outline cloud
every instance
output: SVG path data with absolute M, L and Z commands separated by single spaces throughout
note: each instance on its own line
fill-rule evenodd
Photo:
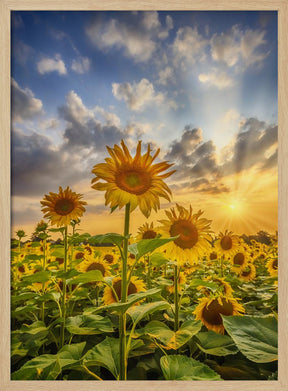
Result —
M 241 62 L 242 65 L 246 67 L 257 63 L 261 63 L 263 60 L 269 53 L 264 51 L 262 47 L 267 42 L 264 40 L 265 30 L 250 30 L 252 29 L 240 30 L 240 26 L 234 25 L 229 31 L 218 34 L 214 34 L 211 39 L 210 46 L 211 44 L 211 55 L 213 60 L 220 62 L 230 67 L 232 67 Z
M 117 19 L 111 19 L 105 22 L 100 16 L 96 16 L 92 22 L 86 27 L 86 32 L 92 43 L 101 50 L 108 51 L 115 48 L 123 50 L 125 56 L 132 59 L 136 62 L 145 62 L 149 60 L 156 51 L 158 39 L 162 40 L 168 37 L 170 29 L 174 27 L 172 17 L 166 18 L 166 26 L 162 26 L 157 11 L 148 11 L 144 12 L 123 13 L 118 15 Z
M 89 58 L 85 57 L 80 57 L 76 60 L 75 58 L 72 62 L 71 69 L 75 72 L 81 74 L 87 73 L 89 71 L 90 67 L 90 62 Z
M 61 58 L 61 55 L 57 54 L 56 54 L 54 58 L 55 59 L 46 57 L 40 60 L 37 64 L 37 69 L 40 74 L 46 74 L 52 72 L 58 72 L 59 75 L 65 75 L 67 74 L 67 70 L 65 64 Z
M 162 93 L 156 93 L 153 85 L 150 81 L 146 79 L 142 79 L 139 83 L 135 82 L 131 84 L 129 83 L 112 83 L 112 92 L 116 99 L 125 101 L 127 105 L 131 110 L 136 111 L 140 111 L 144 109 L 147 105 L 154 104 L 162 104 L 165 98 Z
M 22 122 L 25 120 L 31 120 L 36 116 L 43 113 L 42 107 L 43 107 L 42 100 L 35 98 L 33 93 L 29 88 L 22 89 L 12 77 L 11 86 L 11 94 L 12 100 L 11 104 L 12 108 L 12 120 L 15 122 Z
M 64 133 L 65 142 L 62 147 L 65 149 L 73 148 L 80 149 L 84 147 L 95 151 L 102 152 L 104 147 L 110 144 L 119 142 L 125 135 L 121 129 L 115 124 L 119 124 L 119 120 L 117 116 L 102 109 L 96 106 L 94 109 L 88 109 L 84 104 L 82 100 L 74 91 L 70 91 L 66 97 L 66 105 L 59 107 L 59 114 L 66 122 L 66 127 Z M 106 121 L 106 123 L 102 123 L 97 116 L 98 112 Z
M 167 66 L 166 68 L 160 70 L 159 73 L 158 83 L 162 85 L 167 85 L 168 82 L 172 80 L 173 74 L 174 71 L 173 71 L 172 67 Z
M 172 49 L 174 57 L 174 61 L 175 65 L 181 65 L 186 69 L 189 63 L 190 65 L 202 60 L 205 58 L 205 48 L 209 42 L 198 32 L 197 28 L 186 27 L 178 29 L 175 39 L 172 46 Z
M 51 140 L 47 137 L 34 132 L 28 135 L 13 127 L 12 134 L 12 157 L 11 161 L 12 183 L 12 194 L 22 196 L 42 195 L 50 191 L 58 191 L 58 186 L 70 186 L 74 184 L 84 177 L 83 172 L 78 168 L 77 163 L 80 157 L 62 153 L 59 149 L 55 149 Z
M 255 118 L 250 118 L 242 122 L 234 144 L 231 148 L 231 157 L 223 166 L 223 170 L 226 174 L 237 173 L 244 171 L 255 166 L 262 170 L 270 168 L 275 167 L 277 160 L 277 153 L 267 158 L 266 155 L 267 151 L 273 146 L 277 144 L 278 136 L 278 125 L 267 125 L 266 123 Z
M 228 88 L 234 85 L 235 84 L 234 80 L 230 77 L 224 72 L 218 72 L 214 70 L 210 73 L 203 73 L 198 76 L 199 81 L 204 84 L 208 86 L 216 87 L 221 90 L 222 89 Z
M 21 65 L 25 65 L 27 61 L 34 53 L 35 52 L 33 48 L 22 41 L 18 41 L 13 45 L 12 46 L 12 54 L 15 58 Z

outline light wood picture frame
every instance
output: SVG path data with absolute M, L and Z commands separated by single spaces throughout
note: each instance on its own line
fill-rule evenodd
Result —
M 0 390 L 6 391 L 23 390 L 91 390 L 132 390 L 138 387 L 152 391 L 161 389 L 206 391 L 239 389 L 249 391 L 259 390 L 268 391 L 288 390 L 288 264 L 287 259 L 288 243 L 288 136 L 288 0 L 248 0 L 241 2 L 234 0 L 221 0 L 217 1 L 209 0 L 159 0 L 155 2 L 150 0 L 108 0 L 104 2 L 99 0 L 88 0 L 84 1 L 74 0 L 67 1 L 53 0 L 1 0 L 0 38 L 1 56 L 0 80 L 1 90 L 1 106 L 0 126 L 1 132 L 0 155 L 0 214 L 1 218 L 0 231 L 0 312 Z M 220 382 L 192 381 L 132 381 L 126 382 L 106 381 L 99 383 L 88 381 L 11 381 L 10 376 L 10 235 L 11 231 L 10 200 L 10 68 L 10 47 L 11 41 L 10 18 L 11 12 L 17 10 L 80 10 L 170 10 L 211 10 L 216 11 L 233 10 L 237 11 L 262 10 L 272 10 L 278 12 L 278 95 L 279 99 L 278 132 L 279 149 L 278 170 L 279 175 L 278 196 L 278 203 L 279 261 L 279 352 L 278 381 L 224 381 Z

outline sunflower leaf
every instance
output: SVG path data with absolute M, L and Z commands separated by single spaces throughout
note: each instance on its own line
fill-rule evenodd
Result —
M 145 333 L 149 335 L 150 337 L 155 338 L 160 341 L 163 345 L 162 346 L 166 349 L 173 349 L 175 350 L 179 348 L 189 341 L 194 335 L 198 333 L 202 325 L 200 321 L 190 320 L 183 323 L 177 332 L 172 331 L 165 323 L 158 321 L 154 320 L 150 322 L 145 326 Z
M 221 377 L 208 366 L 192 358 L 186 356 L 180 355 L 170 355 L 168 356 L 162 356 L 160 360 L 160 365 L 166 380 L 222 380 Z
M 156 252 L 150 255 L 150 261 L 153 266 L 155 266 L 159 267 L 168 262 L 168 260 L 164 255 L 164 254 Z
M 88 240 L 89 244 L 100 244 L 105 243 L 114 244 L 121 248 L 123 240 L 125 239 L 124 236 L 121 235 L 116 233 L 107 233 L 109 234 L 91 236 Z
M 113 332 L 113 325 L 111 321 L 108 317 L 103 317 L 99 315 L 80 315 L 76 316 L 67 318 L 66 323 L 66 328 L 71 334 L 84 335 L 93 335 L 100 334 L 103 332 Z
M 265 363 L 277 360 L 278 356 L 277 357 L 278 345 L 277 321 L 273 316 L 265 317 L 241 316 L 223 316 L 222 314 L 223 323 L 226 330 L 231 337 L 232 337 L 240 351 L 250 360 L 257 363 Z
M 217 356 L 224 356 L 237 353 L 238 349 L 234 342 L 232 338 L 226 335 L 222 335 L 210 330 L 207 332 L 200 332 L 194 337 L 196 344 L 204 353 Z
M 166 309 L 170 307 L 169 303 L 165 301 L 158 301 L 150 303 L 146 303 L 136 306 L 130 307 L 127 312 L 133 321 L 134 325 L 134 326 L 141 320 L 148 315 L 149 315 L 156 311 L 160 311 Z
M 90 270 L 90 271 L 80 274 L 75 277 L 68 280 L 67 279 L 67 283 L 68 285 L 75 284 L 83 284 L 91 282 L 96 282 L 101 281 L 103 280 L 103 276 L 101 272 L 98 270 Z
M 157 249 L 158 248 L 176 239 L 178 236 L 175 237 L 167 238 L 143 239 L 141 240 L 135 244 L 128 246 L 128 251 L 135 255 L 137 259 L 138 260 L 145 255 L 150 253 Z

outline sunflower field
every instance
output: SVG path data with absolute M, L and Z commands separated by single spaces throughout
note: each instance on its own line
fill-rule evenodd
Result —
M 105 193 L 105 203 L 113 214 L 124 207 L 123 235 L 116 233 L 93 235 L 82 233 L 80 219 L 86 211 L 84 197 L 68 188 L 46 194 L 41 202 L 44 219 L 38 223 L 31 240 L 25 240 L 26 234 L 21 228 L 17 231 L 11 247 L 11 380 L 277 380 L 277 309 L 278 299 L 277 288 L 278 258 L 277 235 L 238 236 L 224 227 L 221 233 L 212 232 L 211 221 L 203 217 L 204 212 L 178 204 L 165 211 L 165 218 L 141 225 L 136 236 L 130 235 L 130 220 L 133 216 L 132 212 L 138 207 L 146 218 L 160 209 L 160 197 L 171 201 L 171 191 L 165 181 L 174 172 L 167 161 L 155 163 L 159 150 L 152 155 L 150 145 L 143 155 L 139 141 L 134 158 L 123 141 L 118 145 L 107 149 L 109 154 L 104 163 L 93 166 L 92 188 Z

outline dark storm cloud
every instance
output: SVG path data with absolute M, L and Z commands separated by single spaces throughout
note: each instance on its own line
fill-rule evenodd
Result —
M 125 136 L 124 132 L 119 129 L 119 127 L 111 123 L 103 124 L 98 120 L 94 112 L 86 108 L 80 98 L 75 92 L 71 91 L 66 98 L 66 104 L 58 109 L 60 117 L 62 117 L 66 122 L 66 127 L 64 133 L 64 137 L 63 150 L 89 148 L 96 152 L 102 151 L 105 146 L 113 143 L 117 143 Z
M 191 128 L 188 124 L 185 128 L 180 141 L 174 140 L 170 146 L 170 151 L 166 154 L 165 159 L 172 161 L 177 160 L 177 159 L 184 163 L 185 162 L 189 162 L 189 157 L 195 146 L 199 144 L 202 140 L 202 130 L 199 128 L 195 128 L 191 129 Z
M 244 170 L 251 168 L 256 165 L 259 165 L 263 170 L 265 166 L 270 168 L 278 162 L 274 159 L 271 160 L 269 165 L 265 154 L 269 149 L 271 147 L 277 143 L 278 135 L 278 126 L 267 126 L 265 123 L 254 118 L 250 118 L 242 124 L 234 145 L 232 148 L 233 157 L 230 161 L 225 163 L 222 170 L 227 174 L 239 173 Z
M 12 114 L 12 120 L 16 122 L 22 122 L 25 120 L 30 120 L 43 112 L 42 107 L 42 100 L 35 98 L 33 93 L 29 88 L 22 89 L 14 79 L 12 79 L 11 84 L 11 96 L 12 102 L 11 100 Z
M 12 194 L 20 196 L 39 196 L 50 191 L 58 191 L 58 187 L 72 185 L 84 177 L 83 173 L 76 167 L 77 161 L 68 155 L 65 156 L 61 151 L 54 149 L 51 141 L 45 136 L 40 135 L 34 132 L 29 135 L 24 134 L 20 131 L 14 128 L 12 131 L 12 140 L 11 144 L 12 150 L 11 172 L 12 176 Z

